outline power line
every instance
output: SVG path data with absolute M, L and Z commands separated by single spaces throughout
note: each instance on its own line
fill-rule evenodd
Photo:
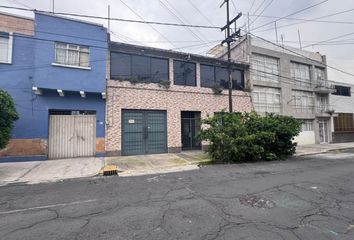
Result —
M 354 9 L 350 9 L 348 10 L 342 11 L 327 15 L 310 19 L 304 19 L 302 22 L 289 24 L 276 27 L 279 29 L 279 28 L 283 28 L 292 26 L 302 24 L 307 22 L 311 22 L 326 18 L 334 16 L 343 14 L 354 11 Z M 263 32 L 275 29 L 273 28 L 274 27 L 263 30 L 256 31 L 256 33 Z M 282 17 L 282 19 L 287 19 L 283 17 Z
M 274 1 L 275 0 L 271 0 L 264 8 L 260 13 L 260 16 L 264 11 L 265 13 L 265 11 Z M 252 21 L 250 24 L 250 27 L 256 20 L 260 17 L 257 17 L 253 20 Z
M 14 7 L 10 6 L 0 5 L 0 8 L 11 9 L 26 11 L 42 13 L 54 15 L 59 15 L 75 17 L 79 17 L 97 19 L 106 20 L 117 21 L 134 23 L 162 25 L 179 27 L 200 28 L 211 29 L 216 29 L 220 30 L 220 27 L 211 26 L 203 25 L 183 24 L 173 23 L 164 22 L 150 21 L 134 20 L 130 19 L 116 18 L 112 18 L 97 16 L 71 13 L 59 12 L 55 12 L 55 14 L 49 11 L 40 10 L 23 8 L 19 7 Z
M 275 20 L 264 24 L 254 28 L 255 29 L 251 29 L 253 30 L 251 31 L 256 30 L 265 26 L 267 26 L 285 18 L 292 16 L 305 11 L 313 8 L 320 5 L 325 3 L 329 1 L 327 0 L 323 0 L 325 1 L 322 1 L 318 3 L 312 5 L 302 9 L 294 12 L 283 17 L 281 17 Z
M 256 0 L 253 0 L 248 11 L 247 10 L 248 14 L 252 9 L 254 6 Z
M 172 15 L 182 24 L 185 25 L 184 21 L 168 7 L 162 0 L 158 0 L 161 5 Z M 188 31 L 197 39 L 201 41 L 206 41 L 202 39 L 195 33 L 189 28 L 186 28 L 187 30 Z M 173 8 L 173 6 L 169 5 L 174 9 L 177 13 L 176 9 Z
M 343 70 L 336 67 L 334 67 L 320 61 L 315 60 L 297 52 L 293 50 L 287 48 L 283 46 L 279 46 L 279 45 L 267 40 L 263 38 L 258 36 L 251 33 L 248 33 L 251 35 L 255 37 L 273 45 L 279 47 L 288 51 L 299 56 L 300 56 L 313 62 L 318 62 L 316 63 L 322 64 L 322 65 L 332 69 L 343 73 L 354 77 L 354 74 Z
M 207 16 L 206 18 L 206 15 L 200 10 L 199 9 L 191 0 L 188 0 L 188 1 L 197 12 L 199 12 L 199 13 L 211 26 L 215 26 Z
M 171 45 L 171 46 L 175 47 L 175 45 L 163 34 L 153 26 L 150 24 L 148 24 L 149 26 L 163 38 L 168 41 Z M 142 20 L 144 21 L 146 20 L 133 9 L 127 4 L 123 1 L 125 0 L 121 0 L 119 1 L 123 4 L 132 12 Z
M 354 33 L 354 32 L 350 33 L 349 33 L 335 37 L 331 38 L 326 40 L 320 41 L 319 42 L 307 45 L 306 44 L 303 48 L 309 47 L 312 46 L 318 45 L 322 43 L 330 42 L 330 41 L 334 40 L 348 36 L 353 35 Z

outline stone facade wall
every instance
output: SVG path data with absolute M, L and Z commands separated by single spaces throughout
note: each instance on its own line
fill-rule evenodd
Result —
M 171 85 L 169 89 L 162 87 L 157 84 L 132 84 L 127 81 L 107 80 L 107 102 L 106 109 L 107 114 L 106 118 L 107 122 L 106 133 L 106 151 L 107 155 L 121 155 L 121 117 L 122 109 L 147 110 L 165 110 L 167 113 L 167 134 L 168 148 L 169 152 L 180 152 L 182 147 L 181 138 L 181 111 L 200 111 L 202 119 L 207 117 L 207 116 L 228 108 L 228 100 L 227 89 L 220 95 L 215 95 L 211 88 L 204 88 L 200 87 L 200 76 L 199 71 L 201 65 L 197 64 L 197 86 L 194 87 L 173 85 L 173 61 L 170 59 L 170 77 Z M 241 91 L 233 91 L 233 101 L 234 111 L 244 112 L 253 110 L 249 93 Z
M 17 16 L 9 14 L 0 13 L 0 21 L 1 23 L 0 28 L 0 32 L 13 32 L 22 34 L 26 35 L 30 35 L 33 36 L 34 34 L 34 21 L 31 19 Z

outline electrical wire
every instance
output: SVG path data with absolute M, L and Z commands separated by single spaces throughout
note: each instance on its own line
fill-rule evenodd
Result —
M 252 29 L 252 31 L 256 30 L 265 26 L 267 26 L 285 18 L 295 15 L 308 10 L 323 4 L 329 1 L 327 0 L 323 0 L 325 1 L 322 1 L 318 3 L 311 5 L 307 7 L 294 12 L 283 17 L 281 17 L 275 20 L 264 24 L 256 27 Z
M 55 15 L 69 16 L 74 17 L 78 17 L 96 19 L 127 22 L 134 23 L 149 24 L 162 25 L 180 27 L 199 28 L 212 29 L 216 29 L 220 30 L 221 27 L 210 26 L 204 25 L 182 24 L 174 23 L 163 22 L 151 21 L 146 21 L 129 19 L 117 18 L 111 18 L 99 16 L 70 13 L 62 12 L 56 12 L 53 14 L 52 12 L 48 11 L 34 9 L 30 9 L 10 6 L 0 5 L 0 8 L 11 9 L 26 11 L 41 13 Z
M 274 1 L 275 0 L 271 0 L 264 8 L 260 13 L 259 15 L 262 15 L 263 11 L 264 13 L 269 6 L 270 8 L 270 6 Z M 257 17 L 253 20 L 252 21 L 250 24 L 250 26 L 255 22 L 256 22 L 259 17 Z
M 347 10 L 338 12 L 323 16 L 310 19 L 304 19 L 303 21 L 296 23 L 288 24 L 280 26 L 277 26 L 277 29 L 288 27 L 305 23 L 309 22 L 313 22 L 322 19 L 339 15 L 347 13 L 354 11 L 354 9 L 349 9 Z M 273 32 L 274 28 L 272 28 L 274 27 L 263 30 L 255 31 L 255 33 L 258 33 L 272 30 Z M 281 19 L 285 19 L 287 18 L 283 18 Z
M 152 29 L 157 33 L 164 39 L 169 42 L 171 46 L 176 47 L 168 38 L 153 26 L 150 24 L 148 24 L 150 27 Z M 127 4 L 126 4 L 124 0 L 120 0 L 121 3 L 123 4 L 132 12 L 143 21 L 145 21 L 145 19 L 133 9 Z

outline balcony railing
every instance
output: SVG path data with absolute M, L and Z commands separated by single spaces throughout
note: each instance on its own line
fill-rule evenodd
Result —
M 314 91 L 320 93 L 332 93 L 336 91 L 334 86 L 331 82 L 318 80 L 318 81 L 312 83 L 313 88 L 314 86 Z
M 334 113 L 334 109 L 333 105 L 325 104 L 323 105 L 317 105 L 316 108 L 316 113 L 326 113 L 330 114 Z

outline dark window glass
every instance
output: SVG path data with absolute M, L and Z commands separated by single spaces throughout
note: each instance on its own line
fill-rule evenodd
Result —
M 175 60 L 174 63 L 174 84 L 176 85 L 195 86 L 196 86 L 196 64 L 194 63 L 187 62 Z
M 243 71 L 239 70 L 233 70 L 232 74 L 233 84 L 233 89 L 240 90 L 244 90 L 244 76 Z
M 200 67 L 201 81 L 201 87 L 213 87 L 215 84 L 215 68 L 214 66 L 206 65 L 202 65 L 202 63 Z
M 169 75 L 168 59 L 156 58 L 152 57 L 112 52 L 111 55 L 111 79 L 126 80 L 135 80 L 143 82 L 149 82 L 158 83 L 164 80 L 169 80 Z
M 229 87 L 228 80 L 228 69 L 226 68 L 217 67 L 215 68 L 215 72 L 216 82 L 221 86 L 226 89 L 230 88 Z
M 111 55 L 111 68 L 110 66 L 111 72 L 111 77 L 112 79 L 129 80 L 131 79 L 131 55 L 127 54 L 120 53 L 116 53 L 112 52 Z
M 333 95 L 347 96 L 351 96 L 351 89 L 352 88 L 343 86 L 335 85 L 336 92 L 332 94 L 335 94 Z
M 150 58 L 148 57 L 142 56 L 132 55 L 132 78 L 135 80 L 146 82 L 150 82 Z
M 169 72 L 168 61 L 167 59 L 151 58 L 151 82 L 155 83 L 159 83 L 160 81 L 164 81 L 169 80 Z

